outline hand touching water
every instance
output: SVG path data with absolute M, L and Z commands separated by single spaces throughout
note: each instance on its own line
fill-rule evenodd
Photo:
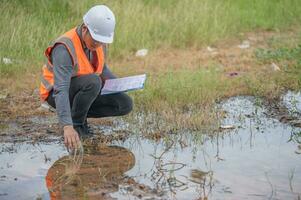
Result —
M 75 149 L 79 148 L 79 147 L 81 143 L 77 132 L 73 127 L 74 126 L 68 125 L 66 126 L 64 126 L 64 141 L 65 145 L 69 151 L 69 149 Z

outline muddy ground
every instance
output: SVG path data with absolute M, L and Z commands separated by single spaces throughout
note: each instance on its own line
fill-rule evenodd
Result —
M 12 116 L 19 112 L 17 109 L 14 114 L 10 109 L 5 108 L 1 110 L 0 133 L 0 142 L 20 142 L 29 141 L 34 143 L 37 142 L 52 142 L 51 136 L 62 136 L 63 134 L 61 129 L 58 123 L 55 111 L 51 110 L 40 105 L 39 99 L 33 95 L 29 95 L 24 102 L 25 106 L 19 110 L 24 111 L 23 109 L 29 109 L 27 113 L 22 113 L 14 118 Z M 122 118 L 108 118 L 104 119 L 89 119 L 90 128 L 92 128 L 94 132 L 98 134 L 97 140 L 101 142 L 108 143 L 114 140 L 123 140 L 129 135 L 127 125 L 124 125 L 129 121 Z M 277 119 L 281 122 L 296 127 L 301 127 L 301 119 L 300 114 L 293 115 L 280 99 L 274 100 L 261 100 L 261 104 L 267 108 L 266 116 Z M 149 131 L 142 131 L 143 136 L 151 139 L 158 140 L 162 138 L 170 133 L 174 134 L 178 131 L 166 130 L 163 128 L 158 129 L 154 126 L 152 127 L 148 126 Z M 4 99 L 0 99 L 1 108 L 11 104 L 19 104 L 9 95 Z M 220 127 L 216 127 L 208 131 L 213 133 L 220 129 Z M 131 128 L 135 127 L 131 124 Z M 27 103 L 31 105 L 26 105 Z

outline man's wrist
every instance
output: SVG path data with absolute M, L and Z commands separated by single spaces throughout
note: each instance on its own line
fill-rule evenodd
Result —
M 66 130 L 72 128 L 74 127 L 71 125 L 64 125 L 63 128 L 63 130 Z

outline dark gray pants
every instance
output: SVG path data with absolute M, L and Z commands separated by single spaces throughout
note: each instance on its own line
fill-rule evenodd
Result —
M 128 114 L 132 109 L 133 105 L 132 100 L 127 94 L 123 93 L 112 94 L 106 95 L 100 95 L 100 92 L 102 85 L 100 77 L 94 74 L 89 75 L 85 75 L 72 78 L 69 91 L 69 97 L 71 109 L 71 114 L 73 123 L 78 125 L 85 124 L 87 118 L 97 118 L 113 116 L 119 116 Z M 52 90 L 47 100 L 47 101 L 51 106 L 55 108 L 55 100 L 53 96 L 53 92 Z

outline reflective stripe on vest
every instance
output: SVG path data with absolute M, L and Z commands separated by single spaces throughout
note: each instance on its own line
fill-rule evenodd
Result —
M 43 77 L 42 76 L 41 81 L 42 83 L 48 91 L 52 90 L 53 86 Z
M 46 60 L 45 65 L 49 71 L 53 73 L 53 68 L 48 60 Z M 44 67 L 44 66 L 43 65 L 43 67 Z
M 61 43 L 66 44 L 64 45 L 68 48 L 70 55 L 71 53 L 71 57 L 75 60 L 72 61 L 74 62 L 73 65 L 76 65 L 77 63 L 77 58 L 75 50 L 75 48 L 72 41 L 68 38 L 63 36 L 59 38 L 55 41 L 54 46 L 57 43 Z

